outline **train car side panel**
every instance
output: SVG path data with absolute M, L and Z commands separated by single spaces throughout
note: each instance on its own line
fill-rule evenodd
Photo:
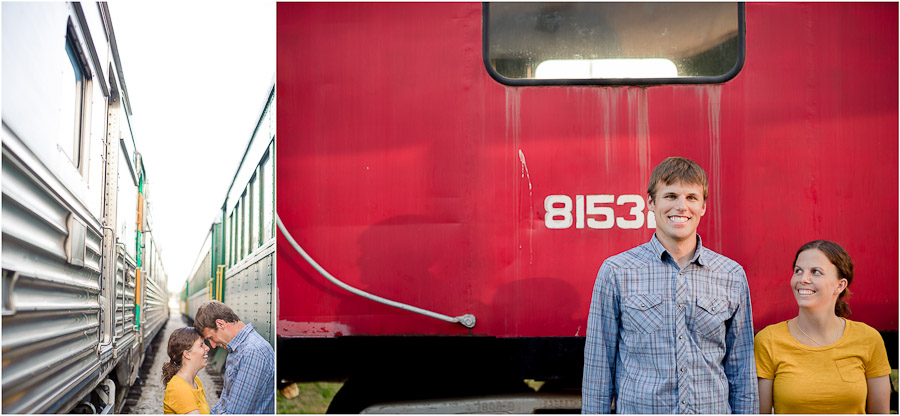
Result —
M 151 235 L 138 240 L 135 230 L 139 221 L 149 221 L 149 206 L 137 195 L 133 172 L 140 158 L 129 125 L 128 97 L 121 89 L 121 69 L 109 59 L 115 52 L 110 43 L 114 33 L 105 2 L 83 7 L 80 3 L 3 3 L 3 124 L 2 128 L 3 166 L 3 336 L 3 413 L 114 412 L 135 378 L 150 338 L 158 333 L 169 309 L 162 291 L 167 279 L 158 258 L 156 270 L 139 278 L 137 270 L 141 246 L 155 246 Z M 152 314 L 143 331 L 135 324 L 135 289 L 142 283 L 150 301 L 144 305 Z
M 100 291 L 101 229 L 99 221 L 102 191 L 100 175 L 90 175 L 89 165 L 103 165 L 96 156 L 103 147 L 105 106 L 102 71 L 89 56 L 108 56 L 105 46 L 91 43 L 87 38 L 103 28 L 90 27 L 79 18 L 83 10 L 67 3 L 36 5 L 4 4 L 3 39 L 4 68 L 3 73 L 3 322 L 3 412 L 66 412 L 77 404 L 70 399 L 82 396 L 93 388 L 102 370 L 97 358 L 101 316 Z M 60 114 L 66 109 L 76 112 L 71 102 L 62 102 L 58 89 L 69 80 L 58 76 L 76 69 L 92 74 L 79 93 L 96 99 L 86 101 L 79 115 Z M 92 122 L 91 112 L 100 115 L 100 123 Z M 23 44 L 15 40 L 29 38 L 36 44 Z M 75 54 L 70 62 L 66 50 Z
M 231 307 L 243 322 L 252 322 L 256 331 L 271 344 L 274 345 L 274 326 L 275 320 L 273 316 L 274 264 L 275 240 L 271 240 L 253 255 L 249 257 L 239 265 L 228 270 L 225 280 L 226 293 L 224 302 Z
M 32 411 L 66 411 L 64 396 L 76 393 L 85 386 L 85 379 L 96 377 L 99 367 L 96 362 L 83 359 L 96 354 L 99 338 L 100 303 L 99 228 L 86 227 L 94 222 L 82 217 L 48 187 L 7 147 L 16 141 L 9 130 L 3 129 L 3 324 L 2 335 L 4 363 L 3 376 L 3 412 Z M 83 254 L 91 267 L 82 267 L 71 264 L 68 253 L 70 227 L 74 223 L 89 244 L 83 244 Z M 27 150 L 14 149 L 19 156 Z M 53 386 L 53 388 L 34 388 L 37 386 Z
M 82 22 L 79 16 L 90 16 L 94 10 L 85 11 L 69 3 L 45 3 L 28 5 L 19 3 L 3 4 L 4 24 L 3 61 L 17 65 L 6 64 L 2 75 L 3 91 L 3 121 L 55 175 L 58 181 L 81 202 L 95 219 L 101 216 L 103 168 L 102 150 L 106 132 L 105 123 L 108 66 L 109 47 L 105 42 L 104 28 L 92 19 Z M 84 107 L 79 111 L 74 104 L 79 93 Z M 74 85 L 76 76 L 82 79 L 79 92 Z
M 484 71 L 481 4 L 280 4 L 278 9 L 279 215 L 296 240 L 327 270 L 349 284 L 384 297 L 453 316 L 474 312 L 479 322 L 472 330 L 392 308 L 349 294 L 326 281 L 281 239 L 278 243 L 280 337 L 331 337 L 351 335 L 481 335 L 504 337 L 582 337 L 595 275 L 603 259 L 649 240 L 654 227 L 646 205 L 646 187 L 652 168 L 666 156 L 681 155 L 698 161 L 711 177 L 710 201 L 699 231 L 705 245 L 743 264 L 753 293 L 756 328 L 790 317 L 796 310 L 786 283 L 794 250 L 807 241 L 821 237 L 841 242 L 853 256 L 859 278 L 853 285 L 854 317 L 888 333 L 897 330 L 896 232 L 897 220 L 897 25 L 895 4 L 746 4 L 747 56 L 742 70 L 733 80 L 717 85 L 511 87 L 499 84 Z

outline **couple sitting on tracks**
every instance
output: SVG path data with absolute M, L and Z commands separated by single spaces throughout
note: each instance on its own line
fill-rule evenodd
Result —
M 209 301 L 200 306 L 195 317 L 194 326 L 178 329 L 170 335 L 167 351 L 170 361 L 164 364 L 162 381 L 166 385 L 163 411 L 167 414 L 227 414 L 274 413 L 274 350 L 253 328 L 252 324 L 244 324 L 229 306 L 217 301 Z M 202 384 L 196 374 L 206 365 L 209 350 L 218 346 L 226 348 L 229 353 L 226 359 L 223 391 L 217 404 L 211 408 L 207 403 Z

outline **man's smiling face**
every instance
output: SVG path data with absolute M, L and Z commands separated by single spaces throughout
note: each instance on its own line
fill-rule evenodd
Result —
M 205 328 L 202 330 L 201 335 L 204 340 L 208 342 L 210 348 L 214 349 L 217 347 L 225 347 L 226 344 L 232 340 L 235 335 L 233 329 L 229 326 L 233 323 L 228 323 L 220 319 L 216 319 L 216 329 Z
M 665 245 L 669 243 L 678 243 L 695 238 L 697 228 L 701 218 L 706 212 L 706 202 L 703 196 L 703 187 L 698 184 L 686 184 L 679 181 L 668 185 L 661 182 L 657 184 L 655 198 L 648 197 L 648 207 L 654 212 L 656 220 L 657 238 Z

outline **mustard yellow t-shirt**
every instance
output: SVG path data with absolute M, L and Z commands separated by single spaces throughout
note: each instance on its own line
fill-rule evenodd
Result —
M 755 336 L 755 352 L 758 378 L 773 379 L 773 400 L 775 413 L 824 413 L 861 414 L 866 413 L 867 379 L 890 374 L 891 370 L 882 337 L 877 331 L 864 323 L 847 320 L 843 336 L 832 344 L 820 347 L 806 346 L 791 336 L 786 321 L 768 326 Z
M 198 387 L 195 389 L 185 380 L 181 376 L 175 375 L 171 379 L 166 386 L 164 400 L 164 414 L 185 414 L 196 409 L 202 414 L 210 414 L 210 409 L 207 403 L 203 386 L 199 378 L 195 377 L 194 381 Z

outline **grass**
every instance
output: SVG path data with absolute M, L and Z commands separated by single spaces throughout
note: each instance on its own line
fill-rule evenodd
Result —
M 324 414 L 334 396 L 341 387 L 343 383 L 335 382 L 312 382 L 310 383 L 296 383 L 292 385 L 296 387 L 297 396 L 288 400 L 280 390 L 277 395 L 277 413 L 282 414 Z
M 324 414 L 334 396 L 344 383 L 336 382 L 312 382 L 310 383 L 296 383 L 289 387 L 291 389 L 296 388 L 296 397 L 288 399 L 279 391 L 277 395 L 277 414 Z M 898 389 L 898 369 L 893 369 L 890 376 L 892 388 L 895 393 Z M 537 392 L 543 383 L 543 382 L 531 380 L 526 380 L 526 383 Z M 897 414 L 897 411 L 892 409 L 891 413 Z
M 894 396 L 898 394 L 898 369 L 892 369 L 890 376 L 892 391 L 892 395 Z M 897 410 L 892 408 L 890 411 L 891 414 L 897 414 L 898 412 Z
M 897 392 L 898 390 L 898 369 L 892 369 L 890 377 L 892 386 L 894 391 Z

